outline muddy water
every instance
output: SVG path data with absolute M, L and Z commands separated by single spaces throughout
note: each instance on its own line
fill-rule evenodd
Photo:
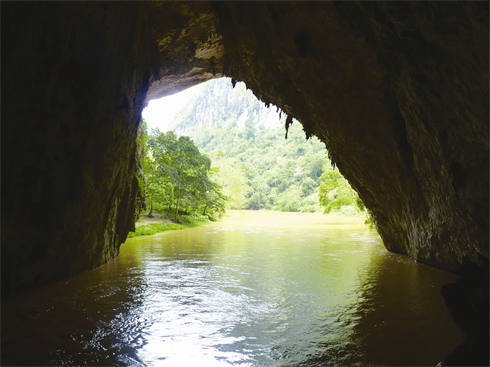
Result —
M 221 221 L 207 226 L 128 240 L 121 248 L 120 256 L 106 265 L 92 271 L 2 300 L 2 365 L 110 365 L 133 366 L 298 366 L 349 365 L 435 365 L 461 341 L 458 330 L 451 320 L 439 292 L 441 286 L 457 279 L 454 275 L 416 263 L 403 256 L 387 252 L 376 233 L 357 220 L 319 215 L 266 212 L 235 212 Z

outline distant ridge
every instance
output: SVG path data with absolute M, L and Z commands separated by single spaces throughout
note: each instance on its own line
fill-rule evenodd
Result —
M 280 121 L 279 114 L 273 106 L 267 107 L 253 95 L 251 91 L 246 89 L 245 83 L 239 82 L 233 87 L 230 78 L 221 78 L 207 82 L 201 92 L 194 96 L 176 115 L 169 128 L 179 135 L 184 135 L 192 137 L 197 129 L 208 128 L 214 128 L 234 120 L 236 121 L 236 126 L 240 129 L 244 129 L 247 121 L 253 121 L 253 127 L 257 127 L 261 125 L 270 129 L 278 129 L 284 126 L 284 121 Z M 286 117 L 283 114 L 282 119 Z

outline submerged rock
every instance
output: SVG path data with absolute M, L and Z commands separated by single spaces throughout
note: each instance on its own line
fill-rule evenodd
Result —
M 464 343 L 456 348 L 456 350 L 446 357 L 442 363 L 443 366 L 487 366 L 490 364 L 489 355 L 489 314 L 490 310 L 489 303 L 489 285 L 488 271 L 481 271 L 483 272 L 469 274 L 463 276 L 454 283 L 443 286 L 441 292 L 451 315 L 456 324 L 460 327 L 464 338 Z

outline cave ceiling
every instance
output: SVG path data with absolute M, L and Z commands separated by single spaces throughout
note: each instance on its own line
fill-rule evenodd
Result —
M 134 202 L 139 193 L 137 181 L 136 137 L 142 111 L 149 100 L 170 95 L 210 79 L 225 76 L 244 82 L 263 103 L 273 104 L 301 123 L 307 137 L 314 135 L 324 142 L 331 160 L 353 186 L 372 213 L 386 248 L 407 255 L 416 261 L 453 271 L 488 265 L 489 92 L 488 83 L 488 2 L 197 2 L 2 3 L 2 227 L 2 289 L 21 289 L 99 266 L 114 257 L 134 224 Z M 22 137 L 22 147 L 11 137 Z
M 168 94 L 211 78 L 226 76 L 243 81 L 265 104 L 273 104 L 302 123 L 306 136 L 316 135 L 325 143 L 331 160 L 349 180 L 373 214 L 380 234 L 388 250 L 406 254 L 418 261 L 457 272 L 465 264 L 486 265 L 489 256 L 488 241 L 488 6 L 481 3 L 431 3 L 409 2 L 395 3 L 337 2 L 283 3 L 279 2 L 225 3 L 202 3 L 197 7 L 179 3 L 175 9 L 180 16 L 172 29 L 163 21 L 166 5 L 157 3 L 154 13 L 156 21 L 153 34 L 160 47 L 160 74 L 151 82 L 148 97 Z M 171 66 L 164 61 L 171 58 Z

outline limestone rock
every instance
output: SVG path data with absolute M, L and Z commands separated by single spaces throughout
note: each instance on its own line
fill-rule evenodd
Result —
M 193 66 L 203 60 L 181 50 L 196 50 L 204 44 L 200 39 L 218 41 L 206 54 L 217 57 L 216 76 L 226 75 L 245 82 L 259 99 L 276 105 L 302 122 L 307 136 L 314 134 L 324 141 L 332 159 L 358 192 L 374 216 L 378 230 L 389 250 L 409 255 L 415 260 L 453 271 L 460 271 L 466 263 L 479 267 L 488 262 L 488 167 L 488 3 L 365 3 L 343 2 L 327 3 L 221 2 L 212 4 L 156 6 L 157 30 L 154 34 L 159 45 L 168 45 L 168 49 L 160 47 L 160 82 L 153 82 L 148 98 L 152 98 L 163 83 L 172 91 L 178 89 L 173 82 L 177 77 L 179 86 L 184 87 L 212 77 L 205 64 L 200 71 Z M 173 30 L 161 29 L 163 11 L 180 14 Z M 174 52 L 169 33 L 178 39 L 178 52 Z M 173 56 L 169 67 L 168 54 Z
M 117 255 L 119 246 L 131 228 L 136 195 L 135 154 L 139 116 L 147 99 L 171 94 L 206 80 L 225 75 L 244 82 L 264 102 L 274 104 L 302 123 L 307 136 L 316 135 L 326 144 L 330 156 L 372 212 L 386 247 L 425 263 L 452 271 L 482 266 L 488 262 L 488 179 L 489 175 L 488 134 L 488 3 L 473 2 L 194 2 L 82 3 L 8 3 L 2 5 L 2 289 L 7 292 L 96 267 Z
M 489 334 L 488 330 L 489 320 L 489 286 L 488 271 L 480 273 L 474 273 L 466 275 L 459 279 L 454 284 L 448 284 L 442 287 L 441 292 L 451 315 L 456 324 L 461 328 L 464 339 L 464 343 L 456 348 L 456 350 L 446 357 L 443 362 L 443 366 L 489 366 Z
M 2 294 L 74 274 L 102 265 L 117 256 L 121 244 L 134 226 L 134 208 L 138 187 L 135 172 L 136 135 L 152 68 L 150 51 L 151 35 L 148 9 L 135 3 L 25 3 L 12 2 L 2 4 L 2 273 Z
M 151 80 L 151 85 L 147 95 L 147 100 L 159 98 L 179 92 L 185 89 L 215 77 L 223 76 L 222 60 L 224 53 L 222 41 L 222 35 L 217 32 L 217 20 L 215 14 L 210 11 L 211 5 L 207 2 L 196 2 L 191 4 L 183 2 L 154 2 L 151 11 L 154 16 L 153 29 L 153 36 L 158 46 L 159 64 L 159 71 Z

